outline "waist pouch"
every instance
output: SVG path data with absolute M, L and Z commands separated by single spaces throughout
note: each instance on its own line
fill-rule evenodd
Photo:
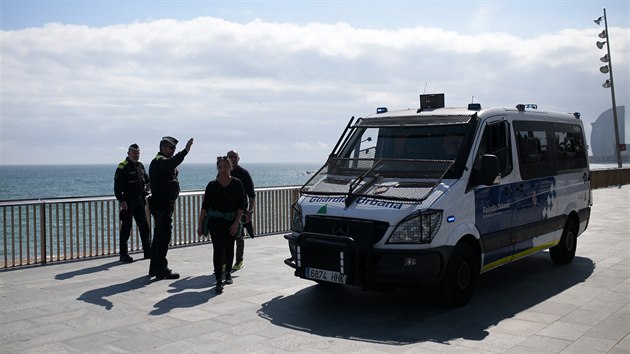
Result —
M 211 217 L 214 218 L 223 219 L 227 221 L 231 222 L 235 219 L 236 213 L 234 212 L 220 212 L 211 209 L 207 211 L 203 224 L 203 235 L 207 236 L 209 233 L 209 220 Z M 237 237 L 242 234 L 243 224 L 241 220 L 238 225 L 238 229 L 236 235 Z

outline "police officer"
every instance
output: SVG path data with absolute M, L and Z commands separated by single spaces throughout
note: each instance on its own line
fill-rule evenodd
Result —
M 153 236 L 151 261 L 149 271 L 149 276 L 155 276 L 157 280 L 166 279 L 178 279 L 179 275 L 168 268 L 168 262 L 166 258 L 172 232 L 172 216 L 175 202 L 178 197 L 180 190 L 177 167 L 181 164 L 188 153 L 193 142 L 192 138 L 188 140 L 185 149 L 174 155 L 178 140 L 167 135 L 160 141 L 160 151 L 151 162 L 149 172 L 152 188 L 152 194 L 149 198 L 149 207 L 155 221 L 154 238 Z
M 145 259 L 149 259 L 151 254 L 149 237 L 150 233 L 145 208 L 145 198 L 150 188 L 149 178 L 142 163 L 139 162 L 140 152 L 139 146 L 135 143 L 129 146 L 126 159 L 118 165 L 115 173 L 114 182 L 114 190 L 116 198 L 119 202 L 120 210 L 119 216 L 122 223 L 120 229 L 119 241 L 120 261 L 125 263 L 129 263 L 133 262 L 133 258 L 128 254 L 128 241 L 132 227 L 132 218 L 135 220 L 139 230 Z

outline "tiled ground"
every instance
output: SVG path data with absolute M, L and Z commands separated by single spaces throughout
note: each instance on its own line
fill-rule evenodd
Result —
M 168 251 L 172 268 L 183 275 L 180 280 L 152 282 L 147 277 L 148 260 L 126 265 L 118 264 L 116 257 L 0 272 L 0 352 L 102 352 L 219 353 L 235 352 L 418 353 L 460 352 L 465 353 L 630 353 L 630 186 L 594 190 L 595 203 L 589 228 L 579 239 L 578 253 L 573 263 L 567 266 L 554 266 L 546 253 L 541 253 L 483 275 L 479 289 L 471 303 L 460 309 L 447 309 L 432 305 L 428 291 L 366 292 L 352 288 L 321 287 L 292 276 L 292 270 L 282 263 L 289 253 L 281 234 L 247 240 L 245 268 L 234 274 L 235 284 L 227 286 L 223 295 L 215 296 L 211 271 L 211 245 L 181 248 Z

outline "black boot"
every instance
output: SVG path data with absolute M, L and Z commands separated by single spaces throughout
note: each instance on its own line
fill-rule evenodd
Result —
M 226 276 L 225 283 L 226 285 L 233 284 L 233 281 L 230 273 L 227 273 Z
M 133 258 L 127 254 L 123 255 L 121 255 L 119 259 L 121 261 L 119 262 L 127 263 L 131 263 L 133 262 Z
M 220 274 L 216 275 L 215 273 L 216 285 L 215 290 L 217 294 L 221 294 L 223 291 L 223 285 L 222 278 Z
M 119 261 L 125 263 L 131 263 L 133 262 L 133 258 L 128 255 L 128 248 L 126 244 L 121 244 L 120 247 L 120 253 L 119 251 L 120 256 Z

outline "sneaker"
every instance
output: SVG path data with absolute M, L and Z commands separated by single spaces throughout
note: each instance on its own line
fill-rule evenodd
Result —
M 239 261 L 241 262 L 237 262 L 232 268 L 232 270 L 239 270 L 243 268 L 243 261 Z
M 215 288 L 216 293 L 218 294 L 222 294 L 223 290 L 223 286 L 219 284 L 217 284 Z
M 123 263 L 132 263 L 134 261 L 132 257 L 128 255 L 121 255 L 119 260 Z
M 225 285 L 226 284 L 233 284 L 233 280 L 231 276 L 230 275 L 226 275 Z

